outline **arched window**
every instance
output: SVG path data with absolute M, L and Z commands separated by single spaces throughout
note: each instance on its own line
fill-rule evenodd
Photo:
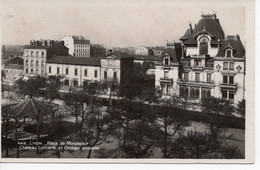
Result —
M 199 89 L 196 89 L 196 93 L 195 98 L 198 99 L 199 99 L 199 92 L 200 94 Z
M 209 41 L 207 37 L 203 37 L 198 41 L 200 41 L 199 52 L 199 54 L 202 54 L 207 55 L 208 53 L 208 41 Z
M 165 65 L 169 65 L 169 58 L 167 56 L 164 60 Z
M 211 96 L 211 90 L 209 88 L 207 91 L 207 98 L 210 98 Z

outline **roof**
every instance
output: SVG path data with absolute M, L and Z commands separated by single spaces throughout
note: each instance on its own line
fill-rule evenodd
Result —
M 8 65 L 4 68 L 6 69 L 10 69 L 23 70 L 24 66 L 23 68 L 23 65 L 13 64 L 9 64 L 11 65 Z
M 25 44 L 24 49 L 44 49 L 55 48 L 60 47 L 69 49 L 65 46 L 64 46 L 62 42 L 56 41 L 53 45 L 49 46 L 44 46 L 40 45 L 38 46 L 26 45 Z
M 101 65 L 100 62 L 100 58 L 92 57 L 81 57 L 65 56 L 55 56 L 49 59 L 47 59 L 46 63 L 50 63 L 63 64 L 80 65 L 96 66 L 100 66 Z
M 2 64 L 4 64 L 6 66 L 10 64 L 14 64 L 23 65 L 23 58 L 19 57 L 15 57 L 8 59 L 3 59 L 5 60 L 1 59 L 2 60 Z
M 192 33 L 190 28 L 188 29 L 187 29 L 185 33 L 180 39 L 181 40 L 186 40 L 190 37 Z
M 215 15 L 202 15 L 202 19 L 200 19 L 197 25 L 194 29 L 192 33 L 189 35 L 188 29 L 185 33 L 180 39 L 181 40 L 187 39 L 187 40 L 183 42 L 186 44 L 195 44 L 197 43 L 196 36 L 199 34 L 204 32 L 205 33 L 207 32 L 213 36 L 211 42 L 213 44 L 217 44 L 218 42 L 218 38 L 221 42 L 225 37 L 224 32 L 220 24 L 219 19 L 217 19 Z
M 224 40 L 222 45 L 219 50 L 217 54 L 218 57 L 224 57 L 225 55 L 225 50 L 227 47 L 231 48 L 235 49 L 234 50 L 233 54 L 234 58 L 244 58 L 245 54 L 245 49 L 241 41 L 239 36 L 238 35 L 236 36 L 230 37 L 226 37 L 228 38 Z
M 128 54 L 120 51 L 117 51 L 113 52 L 113 54 L 115 57 L 120 59 L 125 58 L 134 58 L 134 56 Z
M 158 56 L 146 55 L 134 55 L 134 60 L 143 60 L 154 61 L 158 61 L 159 57 Z
M 29 99 L 25 101 L 16 105 L 12 106 L 10 110 L 9 110 L 12 115 L 17 116 L 30 116 L 44 114 L 52 113 L 53 107 L 54 106 L 48 105 L 46 103 L 38 101 L 38 100 L 33 99 Z
M 181 52 L 181 44 L 179 43 L 174 43 L 174 48 L 168 48 L 164 50 L 161 56 L 163 57 L 164 56 L 167 54 L 171 57 L 171 61 L 175 63 L 179 62 L 181 58 L 182 53 Z

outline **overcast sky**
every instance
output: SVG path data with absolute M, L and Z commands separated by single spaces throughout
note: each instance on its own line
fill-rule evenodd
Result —
M 143 45 L 148 46 L 165 45 L 166 41 L 178 41 L 188 27 L 190 21 L 194 27 L 201 17 L 201 12 L 206 13 L 212 13 L 215 11 L 226 34 L 240 34 L 242 41 L 245 42 L 245 8 L 241 6 L 222 4 L 224 3 L 210 3 L 206 4 L 200 3 L 196 3 L 197 6 L 191 3 L 181 4 L 180 1 L 148 1 L 144 0 L 140 1 L 119 1 L 115 0 L 109 1 L 97 1 L 93 2 L 89 0 L 82 1 L 80 0 L 66 0 L 61 3 L 56 0 L 51 1 L 40 1 L 34 2 L 18 1 L 18 4 L 13 1 L 5 1 L 0 12 L 2 17 L 2 44 L 28 44 L 31 39 L 52 39 L 59 40 L 65 35 L 81 35 L 86 36 L 90 39 L 91 43 L 96 43 L 103 44 L 107 47 L 114 46 L 138 46 Z

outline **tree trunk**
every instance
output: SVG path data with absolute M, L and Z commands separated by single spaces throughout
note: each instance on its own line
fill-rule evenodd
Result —
M 6 148 L 6 157 L 8 157 L 8 130 L 9 122 L 7 119 L 6 124 L 6 130 L 5 134 L 6 138 L 6 144 L 5 142 Z
M 89 150 L 87 158 L 89 159 L 91 157 L 92 147 L 90 147 L 90 150 Z
M 38 124 L 37 125 L 37 142 L 39 142 L 40 136 L 40 128 Z M 38 154 L 39 154 L 39 150 L 38 145 L 36 145 L 37 151 L 36 149 L 37 153 Z
M 167 155 L 168 151 L 167 144 L 168 146 L 167 137 L 168 133 L 167 128 L 167 124 L 166 120 L 167 122 L 166 118 L 167 120 L 166 116 L 165 118 L 164 122 L 165 120 L 164 125 L 164 145 L 163 158 L 167 158 L 168 156 Z
M 18 129 L 18 121 L 16 117 L 16 129 L 15 127 L 16 131 L 15 130 L 16 134 L 16 139 L 17 145 L 16 154 L 16 158 L 19 158 L 19 146 L 18 142 L 19 136 L 18 131 L 17 127 Z

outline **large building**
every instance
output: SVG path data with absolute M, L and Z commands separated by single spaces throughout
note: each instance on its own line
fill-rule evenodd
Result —
M 68 48 L 64 46 L 64 42 L 60 42 L 52 40 L 39 40 L 41 41 L 35 40 L 31 40 L 29 45 L 24 47 L 24 57 L 23 55 L 24 61 L 24 71 L 25 75 L 45 75 L 46 65 L 46 60 L 54 56 L 62 55 L 63 56 L 69 55 L 68 52 Z
M 107 56 L 103 56 L 102 58 L 97 58 L 93 57 L 87 58 L 83 57 L 63 56 L 56 56 L 51 58 L 47 60 L 47 68 L 46 66 L 47 75 L 64 75 L 64 84 L 67 86 L 71 85 L 76 86 L 82 86 L 86 82 L 106 82 L 110 81 L 118 84 L 122 82 L 129 82 L 132 74 L 133 66 L 133 57 L 121 52 L 114 52 L 110 51 Z
M 9 59 L 3 62 L 2 65 L 2 69 L 5 73 L 5 77 L 2 78 L 3 83 L 10 85 L 13 85 L 15 81 L 18 77 L 23 75 L 24 73 L 24 62 L 23 58 L 19 57 L 16 57 Z
M 64 41 L 64 45 L 69 48 L 69 54 L 75 57 L 90 57 L 90 40 L 83 36 L 67 35 L 61 40 Z
M 91 44 L 90 47 L 90 57 L 100 57 L 105 56 L 106 52 L 106 47 L 105 49 L 104 45 L 96 44 Z
M 168 95 L 176 94 L 190 99 L 199 101 L 200 100 L 211 96 L 228 99 L 232 102 L 237 103 L 243 99 L 244 99 L 245 87 L 245 50 L 241 41 L 239 35 L 231 36 L 225 36 L 224 32 L 215 14 L 211 15 L 202 15 L 200 20 L 195 28 L 189 27 L 181 38 L 181 52 L 175 56 L 168 53 L 164 54 L 162 62 L 157 63 L 156 70 L 156 86 L 162 88 L 163 94 Z

